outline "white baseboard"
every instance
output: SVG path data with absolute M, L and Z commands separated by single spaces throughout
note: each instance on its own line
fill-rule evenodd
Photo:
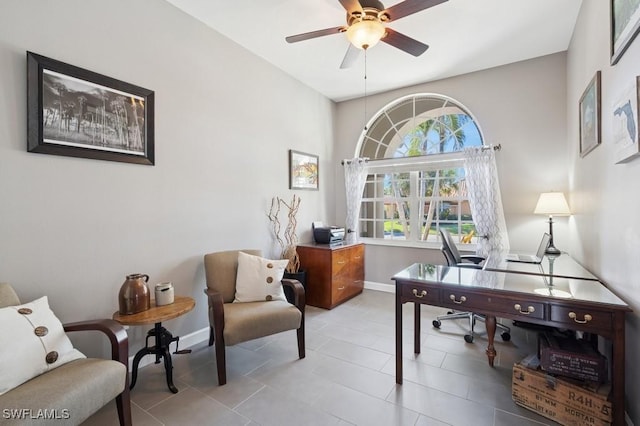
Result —
M 186 349 L 204 341 L 208 341 L 209 335 L 209 326 L 180 337 L 179 342 L 179 349 Z M 139 368 L 146 366 L 155 362 L 155 356 L 146 356 L 141 359 L 139 364 Z M 128 361 L 129 365 L 129 369 L 131 372 L 133 361 L 135 354 L 132 356 L 130 356 Z M 170 346 L 170 351 L 175 351 L 175 343 Z
M 380 291 L 392 293 L 395 293 L 395 286 L 392 284 L 388 284 L 368 281 L 364 281 L 364 288 L 367 289 Z

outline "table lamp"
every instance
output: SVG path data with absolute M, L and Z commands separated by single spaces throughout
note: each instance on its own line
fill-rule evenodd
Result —
M 561 192 L 546 192 L 548 193 L 541 193 L 534 211 L 534 214 L 542 214 L 549 215 L 549 227 L 550 241 L 545 253 L 558 255 L 562 252 L 554 246 L 553 233 L 553 216 L 567 216 L 571 213 L 568 205 L 563 193 Z

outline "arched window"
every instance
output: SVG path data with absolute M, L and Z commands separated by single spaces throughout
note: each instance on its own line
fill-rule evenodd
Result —
M 397 243 L 406 242 L 417 244 L 439 241 L 438 228 L 445 227 L 462 242 L 475 242 L 475 230 L 469 206 L 461 151 L 466 147 L 483 145 L 482 133 L 474 117 L 460 103 L 446 96 L 434 94 L 416 94 L 401 98 L 387 105 L 373 117 L 362 136 L 356 152 L 358 157 L 369 158 L 367 179 L 360 214 L 360 236 L 365 240 Z

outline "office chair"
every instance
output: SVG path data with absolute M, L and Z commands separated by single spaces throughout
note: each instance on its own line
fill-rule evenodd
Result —
M 440 232 L 442 240 L 442 245 L 441 250 L 445 257 L 448 266 L 466 267 L 482 269 L 482 263 L 486 258 L 473 255 L 462 255 L 459 253 L 451 235 L 446 229 L 441 228 Z M 474 327 L 477 320 L 485 322 L 485 316 L 471 312 L 458 312 L 450 311 L 445 315 L 438 316 L 432 323 L 434 327 L 439 329 L 443 320 L 466 319 L 469 321 L 469 334 L 464 335 L 464 340 L 468 343 L 472 343 L 474 338 Z M 505 341 L 510 341 L 510 328 L 497 322 L 496 326 L 503 331 L 501 338 Z

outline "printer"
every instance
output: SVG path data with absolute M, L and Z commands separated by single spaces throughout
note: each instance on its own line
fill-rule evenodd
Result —
M 331 226 L 327 227 L 322 224 L 322 222 L 313 222 L 312 225 L 313 236 L 316 243 L 321 244 L 333 244 L 340 243 L 343 241 L 345 233 L 345 229 L 341 227 Z

